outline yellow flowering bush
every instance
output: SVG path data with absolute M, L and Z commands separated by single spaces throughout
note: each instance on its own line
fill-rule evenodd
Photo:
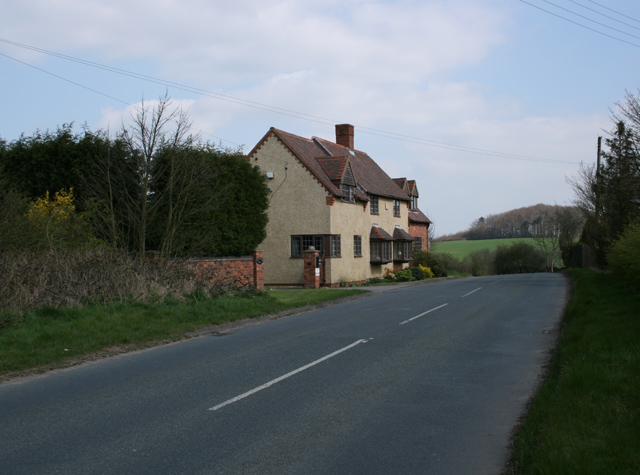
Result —
M 33 229 L 39 237 L 40 242 L 44 241 L 49 248 L 59 247 L 62 243 L 67 247 L 82 247 L 88 244 L 96 244 L 85 218 L 75 210 L 73 189 L 61 190 L 55 193 L 52 199 L 48 190 L 44 197 L 38 198 L 30 204 L 26 216 Z
M 434 278 L 435 276 L 435 275 L 431 269 L 430 267 L 426 267 L 422 265 L 419 264 L 419 268 L 424 271 L 428 279 Z
M 73 190 L 72 187 L 69 191 L 61 190 L 55 193 L 53 199 L 50 199 L 48 190 L 43 198 L 38 198 L 31 204 L 27 215 L 29 220 L 33 222 L 44 220 L 50 221 L 54 225 L 58 225 L 69 220 L 75 211 L 75 206 L 73 202 Z

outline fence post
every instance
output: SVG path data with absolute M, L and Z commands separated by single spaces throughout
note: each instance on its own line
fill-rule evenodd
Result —
M 264 289 L 264 260 L 263 251 L 256 250 L 252 253 L 253 259 L 253 275 L 254 285 L 256 290 L 263 291 Z

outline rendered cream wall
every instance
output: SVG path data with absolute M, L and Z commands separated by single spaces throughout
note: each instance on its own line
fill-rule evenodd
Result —
M 269 195 L 269 221 L 266 228 L 267 237 L 259 247 L 264 251 L 264 279 L 266 284 L 300 284 L 304 283 L 303 270 L 303 259 L 291 258 L 291 235 L 304 234 L 330 234 L 329 207 L 326 203 L 327 191 L 276 137 L 270 137 L 251 158 L 252 165 L 257 165 L 263 173 L 273 172 L 275 178 L 266 180 L 271 193 Z
M 369 204 L 365 209 L 362 203 L 354 204 L 337 201 L 331 208 L 331 234 L 341 234 L 341 258 L 332 258 L 327 260 L 327 282 L 335 284 L 342 282 L 365 280 L 377 276 L 383 276 L 386 270 L 394 270 L 393 263 L 382 265 L 371 265 L 370 260 L 370 242 L 369 237 L 372 225 L 377 224 L 392 236 L 396 225 L 407 231 L 408 213 L 406 202 L 401 202 L 400 209 L 400 217 L 393 217 L 393 200 L 379 196 L 379 215 L 371 215 Z M 360 235 L 362 239 L 362 257 L 353 257 L 353 235 Z M 407 263 L 401 267 L 408 267 Z

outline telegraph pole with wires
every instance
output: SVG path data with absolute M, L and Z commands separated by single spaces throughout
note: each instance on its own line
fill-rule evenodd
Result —
M 600 219 L 599 218 L 600 212 L 600 179 L 601 157 L 601 147 L 602 137 L 598 135 L 597 148 L 596 176 L 595 201 L 595 212 L 596 220 Z

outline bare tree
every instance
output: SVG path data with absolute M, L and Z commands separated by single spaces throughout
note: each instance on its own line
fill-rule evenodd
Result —
M 589 216 L 595 216 L 597 199 L 596 191 L 596 170 L 595 165 L 586 165 L 581 162 L 579 170 L 577 175 L 573 177 L 565 177 L 566 182 L 573 188 L 575 195 L 573 202 L 575 206 L 581 210 L 586 218 Z
M 200 142 L 197 135 L 191 134 L 191 122 L 187 113 L 181 109 L 173 107 L 169 98 L 166 94 L 153 106 L 143 101 L 135 114 L 131 116 L 133 126 L 129 127 L 124 126 L 114 141 L 106 136 L 99 156 L 94 157 L 93 173 L 85 180 L 92 194 L 91 202 L 95 209 L 93 214 L 101 231 L 100 235 L 110 243 L 144 254 L 149 243 L 165 257 L 180 251 L 184 241 L 185 227 L 197 214 L 213 210 L 221 205 L 226 186 L 212 188 L 211 184 L 217 173 L 212 161 L 221 153 L 209 144 Z M 207 235 L 200 235 L 197 239 L 206 240 Z M 190 235 L 190 243 L 194 243 L 194 236 Z
M 627 123 L 636 136 L 640 135 L 640 87 L 637 91 L 637 95 L 630 91 L 626 90 L 625 93 L 625 102 L 616 102 L 617 111 L 611 111 L 611 117 L 613 124 L 621 122 Z
M 177 151 L 194 143 L 195 138 L 188 134 L 191 124 L 186 113 L 180 109 L 171 109 L 171 102 L 169 97 L 166 93 L 153 108 L 143 100 L 135 115 L 131 116 L 133 125 L 131 130 L 122 125 L 121 137 L 128 148 L 129 155 L 135 164 L 137 195 L 130 203 L 133 207 L 134 213 L 130 213 L 132 229 L 135 237 L 136 248 L 139 253 L 144 254 L 146 249 L 147 235 L 152 220 L 160 200 L 153 199 L 153 181 L 157 155 L 162 148 L 171 148 Z M 169 136 L 166 128 L 173 127 L 173 133 Z

